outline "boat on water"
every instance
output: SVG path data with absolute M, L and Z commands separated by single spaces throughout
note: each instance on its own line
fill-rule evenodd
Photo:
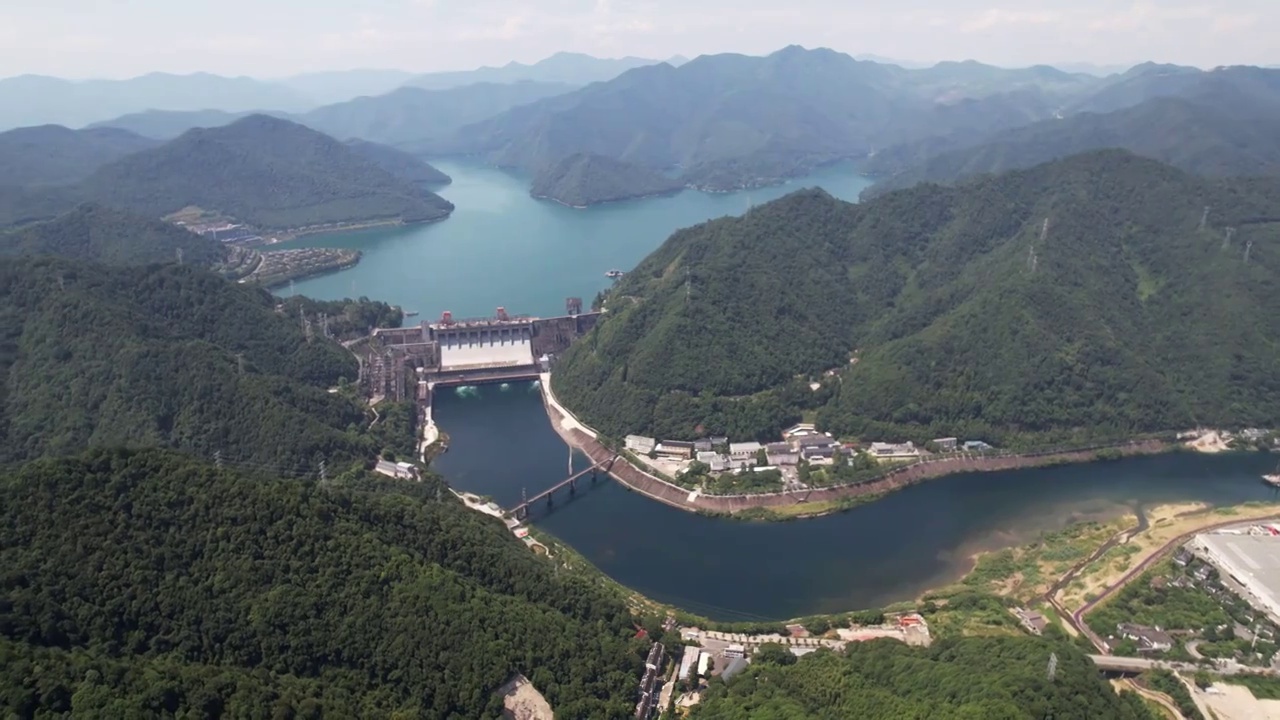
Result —
M 406 311 L 402 314 L 406 317 L 414 317 L 418 315 L 418 311 Z
M 1280 487 L 1280 464 L 1278 464 L 1276 470 L 1273 474 L 1267 474 L 1262 476 L 1262 480 L 1266 483 L 1274 487 Z
M 606 272 L 605 276 L 612 279 L 616 279 L 622 277 L 625 273 L 620 270 L 614 269 Z

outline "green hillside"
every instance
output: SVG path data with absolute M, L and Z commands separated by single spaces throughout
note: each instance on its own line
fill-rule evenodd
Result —
M 448 150 L 483 155 L 496 165 L 537 173 L 579 152 L 598 155 L 659 171 L 679 170 L 684 183 L 713 190 L 758 186 L 801 174 L 824 162 L 866 154 L 879 148 L 948 132 L 991 132 L 1050 116 L 1061 92 L 1080 92 L 1089 82 L 1063 82 L 1061 77 L 987 67 L 917 71 L 855 59 L 828 49 L 807 50 L 794 45 L 761 58 L 732 54 L 702 56 L 678 67 L 662 64 L 634 68 L 611 80 L 518 107 L 461 129 Z
M 571 207 L 583 207 L 604 202 L 649 196 L 674 191 L 683 187 L 682 183 L 651 170 L 602 156 L 582 153 L 569 156 L 535 175 L 530 193 L 535 197 L 555 200 Z
M 359 156 L 374 163 L 397 178 L 420 184 L 442 185 L 451 182 L 450 177 L 420 158 L 407 152 L 389 146 L 362 140 L 348 140 L 346 144 Z
M 559 718 L 630 718 L 646 640 L 634 640 L 630 614 L 612 591 L 533 554 L 497 521 L 464 508 L 433 478 L 420 483 L 373 482 L 354 475 L 325 485 L 226 470 L 163 451 L 96 450 L 77 458 L 40 461 L 0 478 L 0 714 L 13 717 L 490 718 L 501 716 L 501 701 L 491 694 L 516 672 L 525 673 L 547 697 Z
M 332 223 L 401 220 L 408 222 L 434 220 L 447 216 L 453 205 L 413 182 L 397 177 L 335 139 L 288 121 L 255 114 L 220 128 L 192 130 L 165 144 L 126 156 L 102 167 L 79 184 L 42 193 L 27 190 L 19 193 L 0 191 L 0 225 L 47 218 L 81 201 L 92 201 L 158 218 L 193 205 L 266 229 L 285 229 Z
M 53 220 L 6 232 L 0 230 L 0 255 L 53 255 L 66 258 L 116 265 L 174 262 L 181 250 L 183 262 L 208 267 L 223 260 L 224 250 L 219 243 L 162 221 L 149 219 L 92 204 L 86 204 Z
M 952 182 L 970 176 L 1025 168 L 1066 156 L 1106 148 L 1122 148 L 1197 174 L 1216 176 L 1280 175 L 1280 139 L 1273 130 L 1280 121 L 1280 104 L 1235 94 L 1229 103 L 1221 93 L 1211 99 L 1160 98 L 1108 114 L 1085 113 L 1062 119 L 1049 120 L 1000 133 L 996 138 L 954 150 L 933 153 L 928 146 L 899 148 L 879 156 L 863 167 L 867 172 L 895 172 L 868 191 L 868 197 L 923 182 Z
M 88 445 L 169 446 L 209 459 L 218 451 L 229 461 L 268 464 L 285 472 L 314 473 L 321 459 L 336 467 L 372 459 L 382 444 L 356 431 L 366 423 L 364 411 L 348 398 L 327 392 L 328 387 L 357 377 L 355 358 L 334 342 L 306 340 L 297 317 L 277 314 L 274 301 L 267 292 L 234 284 L 193 266 L 108 267 L 49 258 L 7 260 L 0 269 L 0 388 L 0 463 L 76 452 Z
M 20 128 L 0 133 L 0 168 L 4 168 L 3 183 L 22 186 L 67 184 L 81 180 L 103 165 L 129 154 L 155 146 L 158 142 L 121 129 L 109 128 L 73 130 L 57 125 Z
M 690 712 L 690 720 L 736 720 L 740 718 L 768 718 L 772 720 L 843 720 L 847 718 L 892 718 L 896 720 L 1075 720 L 1150 720 L 1153 716 L 1134 692 L 1117 695 L 1098 674 L 1094 665 L 1077 650 L 1034 639 L 972 637 L 936 643 L 926 650 L 912 649 L 890 639 L 851 644 L 844 655 L 822 651 L 794 660 L 785 651 L 776 656 L 781 662 L 756 660 L 744 674 L 726 683 L 714 682 L 701 703 Z M 1059 659 L 1052 681 L 1046 676 L 1051 654 Z
M 609 312 L 594 332 L 567 352 L 554 371 L 557 394 L 585 420 L 610 434 L 644 432 L 675 438 L 713 432 L 770 437 L 808 408 L 834 432 L 879 438 L 985 437 L 1009 445 L 1092 440 L 1205 424 L 1273 426 L 1280 422 L 1280 366 L 1273 361 L 1280 338 L 1280 224 L 1264 222 L 1280 204 L 1280 181 L 1208 181 L 1121 151 L 1106 150 L 949 189 L 929 184 L 854 206 L 815 190 L 801 191 L 747 213 L 679 231 L 624 278 L 605 299 Z M 1205 206 L 1212 206 L 1204 231 L 1199 229 Z M 817 392 L 807 389 L 810 378 L 823 382 Z M 1237 228 L 1225 248 L 1226 227 Z

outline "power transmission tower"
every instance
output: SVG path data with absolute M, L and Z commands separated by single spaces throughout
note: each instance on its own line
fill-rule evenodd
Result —
M 289 283 L 289 287 L 290 297 L 296 296 L 295 284 L 295 280 L 291 279 Z
M 326 462 L 322 459 L 319 463 L 319 468 L 320 482 L 322 486 L 326 486 L 328 483 Z
M 177 264 L 182 265 L 183 263 L 183 249 L 180 247 L 176 248 L 176 252 Z
M 1048 217 L 1046 217 L 1043 222 L 1041 232 L 1038 240 L 1042 243 L 1046 240 L 1050 225 L 1050 221 Z
M 239 375 L 244 375 L 244 366 L 245 368 L 243 353 L 237 353 L 236 356 L 238 365 L 238 369 Z
M 1028 264 L 1028 271 L 1033 274 L 1035 273 L 1038 261 L 1034 246 L 1029 247 Z
M 1207 225 L 1207 221 L 1210 210 L 1210 206 L 1205 206 L 1200 223 L 1199 228 L 1200 231 L 1203 232 Z
M 223 467 L 222 454 L 221 450 L 217 450 L 214 454 L 214 458 L 215 466 L 219 469 Z
M 1051 653 L 1047 668 L 1047 677 L 1050 682 L 1054 681 L 1056 677 L 1056 672 L 1058 665 L 1058 658 L 1056 653 Z
M 1251 250 L 1255 241 L 1251 239 L 1246 242 L 1246 246 L 1244 256 L 1244 262 L 1246 266 L 1249 261 Z
M 299 310 L 300 320 L 304 334 L 308 343 L 310 343 L 312 339 L 312 330 L 311 325 L 302 307 L 300 305 Z
M 690 300 L 691 292 L 691 282 L 690 273 L 687 265 L 685 268 L 686 281 L 685 285 L 686 289 L 686 306 Z
M 57 281 L 60 291 L 65 291 L 65 277 L 60 272 L 57 277 Z
M 1222 249 L 1227 249 L 1235 232 L 1236 232 L 1236 228 L 1232 227 L 1229 227 L 1225 229 L 1224 241 L 1223 242 Z

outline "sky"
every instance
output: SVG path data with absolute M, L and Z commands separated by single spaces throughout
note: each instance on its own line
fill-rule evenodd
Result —
M 77 78 L 123 78 L 154 71 L 280 77 L 305 72 L 362 68 L 392 68 L 420 72 L 467 69 L 512 61 L 533 62 L 558 51 L 582 52 L 602 57 L 638 56 L 658 59 L 724 52 L 764 54 L 791 44 L 916 61 L 973 59 L 1005 66 L 1083 62 L 1104 65 L 1129 65 L 1148 60 L 1211 67 L 1230 64 L 1280 65 L 1280 44 L 1274 41 L 1280 20 L 1278 0 L 770 0 L 283 0 L 1 0 L 0 5 L 0 77 L 32 73 Z

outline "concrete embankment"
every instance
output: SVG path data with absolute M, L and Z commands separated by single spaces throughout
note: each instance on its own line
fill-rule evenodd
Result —
M 790 518 L 812 517 L 838 511 L 829 505 L 834 501 L 877 496 L 920 482 L 956 473 L 997 471 L 1061 464 L 1097 461 L 1099 451 L 1106 450 L 1124 456 L 1161 453 L 1170 449 L 1170 444 L 1157 440 L 1145 440 L 1118 445 L 1032 454 L 975 457 L 971 456 L 922 461 L 891 471 L 877 479 L 857 484 L 778 493 L 727 496 L 705 495 L 673 484 L 640 469 L 624 457 L 613 465 L 610 475 L 627 487 L 651 498 L 686 511 L 730 515 L 756 508 L 772 509 L 811 504 L 818 508 L 812 513 L 788 513 Z M 566 443 L 584 453 L 594 462 L 606 460 L 616 454 L 599 441 L 595 432 L 578 420 L 557 401 L 550 385 L 550 376 L 544 373 L 541 377 L 544 401 L 553 426 Z

